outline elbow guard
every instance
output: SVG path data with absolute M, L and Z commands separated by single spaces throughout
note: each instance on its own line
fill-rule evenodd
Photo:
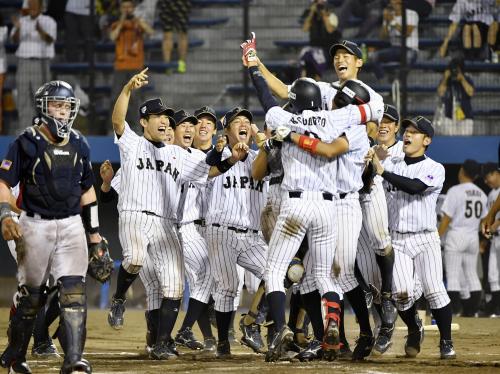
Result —
M 99 232 L 98 206 L 97 201 L 93 202 L 83 206 L 81 215 L 84 227 L 86 231 L 90 234 L 94 234 Z

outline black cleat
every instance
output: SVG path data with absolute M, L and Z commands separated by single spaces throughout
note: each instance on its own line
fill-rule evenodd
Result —
M 191 328 L 187 327 L 183 330 L 178 332 L 175 338 L 175 343 L 179 345 L 184 346 L 193 350 L 200 350 L 204 348 L 204 344 L 196 339 L 193 332 Z
M 352 357 L 353 361 L 363 360 L 364 358 L 369 356 L 374 345 L 375 341 L 374 337 L 372 335 L 360 334 L 356 342 L 356 346 L 353 352 Z
M 202 351 L 205 353 L 211 353 L 215 354 L 216 350 L 217 344 L 215 337 L 209 337 L 204 340 L 204 347 Z
M 309 342 L 308 346 L 297 355 L 296 358 L 303 362 L 306 361 L 310 361 L 320 359 L 323 357 L 323 353 L 322 344 L 321 342 L 315 339 L 314 339 Z
M 387 325 L 394 325 L 395 322 L 397 318 L 397 310 L 389 295 L 385 294 L 382 294 L 381 301 L 381 314 L 380 316 L 383 323 Z
M 216 358 L 221 359 L 228 359 L 232 357 L 231 352 L 231 347 L 229 341 L 224 341 L 220 342 L 217 344 L 216 353 Z
M 255 323 L 248 325 L 244 325 L 244 317 L 242 317 L 239 326 L 241 331 L 243 335 L 241 339 L 241 343 L 247 346 L 257 353 L 264 353 L 264 344 L 260 332 L 260 326 Z
M 87 374 L 91 374 L 92 372 L 92 368 L 90 364 L 87 360 L 83 359 L 73 362 L 64 362 L 62 368 L 61 366 L 60 374 L 71 374 L 77 372 L 85 373 Z
M 285 324 L 274 336 L 272 341 L 268 348 L 270 348 L 266 354 L 265 362 L 274 362 L 286 356 L 288 346 L 293 340 L 294 335 L 291 329 Z
M 327 361 L 331 361 L 335 360 L 338 356 L 339 351 L 340 347 L 340 338 L 338 325 L 336 321 L 332 319 L 330 319 L 327 327 L 324 334 L 323 342 L 322 346 L 323 350 L 323 356 Z
M 416 357 L 420 351 L 422 343 L 424 339 L 424 330 L 422 322 L 418 316 L 415 316 L 418 327 L 418 330 L 409 333 L 406 339 L 405 348 L 405 352 L 407 357 L 412 358 Z
M 440 355 L 441 359 L 455 359 L 456 357 L 456 353 L 454 349 L 452 340 L 441 340 L 440 343 Z
M 375 341 L 375 344 L 373 348 L 375 351 L 381 354 L 385 353 L 392 345 L 392 341 L 391 341 L 394 330 L 394 326 L 393 324 L 390 328 L 386 327 L 381 327 L 379 332 Z
M 108 322 L 110 326 L 116 330 L 119 330 L 123 328 L 124 319 L 125 305 L 125 300 L 119 299 L 113 297 L 109 313 L 108 314 Z
M 150 358 L 157 360 L 166 360 L 178 357 L 178 353 L 173 351 L 171 342 L 167 342 L 163 341 L 154 345 L 150 353 Z
M 26 361 L 22 361 L 18 362 L 17 361 L 13 361 L 9 368 L 8 374 L 31 374 L 32 372 Z
M 58 354 L 56 346 L 53 344 L 52 340 L 49 336 L 48 339 L 44 341 L 38 342 L 35 344 L 33 344 L 32 351 L 33 352 L 31 352 L 33 356 L 44 357 L 52 357 L 50 356 L 60 357 L 60 355 Z

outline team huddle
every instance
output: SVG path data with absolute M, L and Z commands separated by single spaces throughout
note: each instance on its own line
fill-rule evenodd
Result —
M 288 87 L 271 74 L 258 57 L 254 36 L 242 44 L 242 63 L 247 69 L 265 113 L 264 132 L 254 123 L 251 111 L 237 106 L 221 118 L 224 135 L 215 139 L 217 116 L 211 107 L 203 107 L 192 113 L 167 107 L 159 98 L 146 101 L 138 108 L 143 135 L 136 134 L 125 120 L 131 95 L 148 83 L 147 68 L 131 78 L 120 93 L 113 110 L 112 123 L 121 163 L 116 174 L 108 161 L 101 165 L 100 205 L 116 203 L 119 214 L 119 237 L 123 253 L 107 322 L 115 329 L 125 328 L 126 293 L 138 275 L 146 291 L 147 350 L 151 359 L 164 360 L 179 355 L 175 345 L 181 345 L 221 359 L 231 357 L 230 335 L 243 284 L 254 293 L 250 309 L 240 320 L 241 342 L 271 362 L 295 357 L 302 361 L 343 359 L 362 360 L 375 350 L 382 354 L 390 348 L 397 315 L 409 328 L 404 349 L 408 357 L 418 356 L 425 333 L 414 304 L 423 294 L 440 331 L 440 358 L 456 358 L 451 335 L 452 308 L 445 288 L 435 206 L 445 178 L 445 168 L 425 155 L 435 133 L 430 121 L 421 116 L 400 120 L 397 108 L 384 104 L 381 96 L 356 78 L 363 62 L 360 48 L 349 40 L 332 46 L 329 50 L 338 81 L 330 84 L 301 77 Z M 61 81 L 52 81 L 36 92 L 40 121 L 15 140 L 0 167 L 0 214 L 4 239 L 13 241 L 13 255 L 17 258 L 19 290 L 13 304 L 9 329 L 9 342 L 0 363 L 14 373 L 31 373 L 25 357 L 31 335 L 34 339 L 33 354 L 41 347 L 55 353 L 47 328 L 59 316 L 58 337 L 65 354 L 61 373 L 92 372 L 91 364 L 82 357 L 85 340 L 86 308 L 84 285 L 87 268 L 87 241 L 90 249 L 89 274 L 102 282 L 109 279 L 112 267 L 105 239 L 100 236 L 96 197 L 88 147 L 84 137 L 71 127 L 79 105 L 70 86 Z M 352 351 L 344 332 L 344 297 L 349 301 L 359 326 L 359 336 Z M 179 331 L 173 332 L 187 278 L 190 290 L 189 306 Z M 370 309 L 380 317 L 376 336 L 369 317 Z M 207 310 L 215 309 L 216 338 Z M 197 321 L 204 339 L 197 339 L 192 330 Z M 309 321 L 314 334 L 306 340 L 304 331 Z M 286 316 L 286 292 L 291 292 L 288 322 Z M 261 326 L 267 326 L 267 343 L 262 340 Z M 16 203 L 12 188 L 19 184 L 20 192 Z M 46 242 L 40 245 L 39 232 L 46 232 Z M 396 139 L 401 126 L 404 131 L 402 140 Z M 282 107 L 275 97 L 288 100 Z

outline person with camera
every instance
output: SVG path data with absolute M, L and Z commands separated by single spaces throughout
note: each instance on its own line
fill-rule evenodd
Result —
M 120 4 L 120 19 L 111 25 L 110 39 L 116 43 L 115 48 L 115 55 L 112 94 L 112 100 L 117 98 L 122 88 L 136 72 L 144 68 L 144 34 L 152 35 L 154 31 L 150 25 L 141 18 L 135 17 L 134 13 L 135 7 L 133 0 L 123 0 Z M 138 114 L 132 111 L 127 119 L 129 123 L 139 123 Z M 138 107 L 139 103 L 143 101 L 141 95 L 137 95 L 131 99 L 133 107 Z
M 336 28 L 338 21 L 337 16 L 328 8 L 326 0 L 314 0 L 310 6 L 305 10 L 302 16 L 303 23 L 302 30 L 309 33 L 309 45 L 303 48 L 300 53 L 301 76 L 314 78 L 316 80 L 320 80 L 323 74 L 328 69 L 328 59 L 330 46 L 338 42 L 341 38 L 341 34 Z
M 458 121 L 469 119 L 473 119 L 473 113 L 471 103 L 471 98 L 474 93 L 474 85 L 472 79 L 464 73 L 464 61 L 459 58 L 453 58 L 450 62 L 438 87 L 437 92 L 444 106 L 444 117 Z

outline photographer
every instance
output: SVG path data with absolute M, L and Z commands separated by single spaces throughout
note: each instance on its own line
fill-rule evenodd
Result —
M 340 40 L 341 36 L 340 32 L 336 29 L 338 22 L 337 16 L 329 9 L 325 0 L 314 0 L 310 6 L 304 12 L 301 18 L 303 21 L 302 31 L 309 32 L 309 46 L 305 47 L 301 50 L 299 58 L 302 70 L 301 77 L 310 77 L 319 80 L 328 67 L 329 55 L 328 49 L 332 45 L 336 43 Z

